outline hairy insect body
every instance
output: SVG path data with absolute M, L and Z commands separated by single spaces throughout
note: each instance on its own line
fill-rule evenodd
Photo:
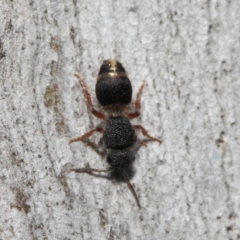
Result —
M 92 113 L 103 121 L 100 125 L 80 137 L 70 140 L 69 143 L 77 141 L 82 141 L 102 155 L 106 155 L 106 159 L 111 168 L 106 170 L 102 170 L 90 168 L 72 169 L 73 171 L 90 173 L 97 172 L 110 172 L 111 177 L 117 181 L 126 182 L 129 188 L 135 197 L 138 207 L 141 207 L 134 189 L 130 182 L 130 180 L 134 174 L 132 163 L 134 162 L 136 152 L 141 146 L 145 146 L 147 141 L 157 141 L 161 144 L 161 140 L 150 136 L 144 128 L 140 125 L 131 125 L 130 120 L 139 116 L 140 112 L 140 98 L 144 84 L 142 84 L 137 94 L 135 102 L 135 112 L 126 112 L 132 99 L 132 86 L 124 68 L 117 60 L 106 60 L 103 63 L 99 71 L 95 90 L 97 99 L 104 111 L 104 113 L 98 111 L 93 107 L 91 97 L 84 81 L 80 77 L 79 75 L 75 74 L 83 88 L 87 103 Z M 88 140 L 94 132 L 99 132 L 104 135 L 100 141 L 102 147 L 103 144 L 103 150 L 99 151 L 99 143 L 98 145 Z M 141 141 L 137 139 L 136 130 L 141 130 L 142 134 L 147 137 L 146 141 Z
M 110 117 L 107 122 L 105 130 L 103 136 L 103 138 L 107 148 L 111 149 L 120 150 L 127 148 L 133 145 L 136 141 L 136 136 L 135 131 L 132 126 L 130 122 L 126 117 L 119 116 L 117 117 Z
M 107 122 L 105 130 L 103 135 L 103 139 L 105 143 L 108 150 L 107 158 L 107 162 L 109 163 L 113 170 L 111 173 L 112 178 L 118 181 L 126 181 L 130 180 L 133 176 L 134 172 L 132 165 L 135 158 L 134 157 L 135 152 L 131 148 L 136 142 L 136 135 L 134 129 L 129 120 L 125 117 L 119 116 L 117 117 L 110 117 Z

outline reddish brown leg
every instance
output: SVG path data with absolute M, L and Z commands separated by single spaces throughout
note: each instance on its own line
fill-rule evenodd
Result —
M 141 206 L 135 191 L 131 183 L 129 182 L 131 181 L 127 181 L 128 188 L 129 188 L 133 195 L 136 201 L 139 208 L 140 210 L 141 208 Z
M 89 139 L 84 139 L 82 140 L 85 144 L 85 145 L 90 147 L 98 154 L 103 157 L 106 153 L 106 148 L 104 144 L 103 146 L 102 139 L 101 139 L 97 145 L 95 142 L 89 141 Z
M 138 91 L 135 102 L 135 106 L 137 110 L 140 110 L 141 106 L 140 99 L 142 94 L 143 88 L 145 84 L 145 81 L 143 81 Z
M 71 139 L 69 140 L 69 144 L 71 144 L 71 143 L 84 140 L 85 138 L 89 138 L 93 133 L 97 131 L 98 132 L 103 133 L 104 130 L 100 127 L 97 127 L 95 128 L 81 136 L 77 138 Z
M 96 110 L 93 106 L 90 93 L 89 92 L 86 84 L 85 83 L 78 74 L 74 74 L 75 77 L 78 78 L 79 81 L 83 89 L 84 93 L 87 103 L 87 104 L 91 111 L 93 115 L 97 117 L 97 118 L 104 119 L 104 114 Z
M 141 148 L 141 146 L 142 146 L 146 147 L 147 145 L 144 141 L 140 141 L 139 143 Z
M 85 167 L 87 168 L 74 168 L 70 170 L 73 171 L 80 173 L 87 173 L 91 174 L 93 172 L 99 172 L 97 173 L 104 172 L 108 172 L 112 170 L 104 170 L 91 168 Z
M 133 127 L 138 130 L 141 130 L 142 134 L 147 137 L 148 137 L 150 141 L 156 141 L 160 143 L 161 145 L 162 141 L 160 139 L 156 138 L 153 137 L 149 135 L 145 129 L 140 125 L 134 125 Z
M 127 116 L 130 120 L 131 119 L 138 117 L 140 114 L 141 102 L 140 102 L 143 89 L 145 83 L 144 80 L 140 87 L 136 96 L 135 104 L 136 112 L 128 114 Z

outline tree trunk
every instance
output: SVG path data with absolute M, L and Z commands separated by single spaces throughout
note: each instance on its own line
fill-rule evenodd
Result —
M 2 0 L 0 4 L 0 73 L 1 87 L 0 155 L 0 239 L 178 239 L 236 239 L 240 238 L 240 92 L 240 5 L 240 1 L 144 1 L 53 1 L 16 1 Z M 98 71 L 103 59 L 117 58 L 126 69 L 133 86 L 134 97 L 143 80 L 146 82 L 142 98 L 141 118 L 131 122 L 144 126 L 152 136 L 163 139 L 163 143 L 152 142 L 138 151 L 134 165 L 136 173 L 131 181 L 142 205 L 140 211 L 126 184 L 70 171 L 72 167 L 79 168 L 88 165 L 95 168 L 107 169 L 107 162 L 81 142 L 68 144 L 69 139 L 81 135 L 101 123 L 88 110 L 82 89 L 74 75 L 77 71 L 89 87 L 97 109 L 94 90 Z M 100 134 L 96 133 L 93 138 L 96 142 Z

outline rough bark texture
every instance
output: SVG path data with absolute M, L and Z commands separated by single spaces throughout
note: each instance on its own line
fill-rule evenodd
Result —
M 203 1 L 153 1 L 113 0 L 99 1 L 80 0 L 76 1 L 1 0 L 0 7 L 0 110 L 0 239 L 168 239 L 240 239 L 240 79 L 240 4 L 239 0 Z M 162 137 L 164 144 L 152 143 L 138 152 L 135 163 L 136 173 L 133 182 L 143 209 L 138 209 L 135 201 L 127 186 L 85 174 L 69 173 L 69 166 L 82 167 L 89 163 L 92 167 L 104 169 L 107 162 L 81 142 L 68 145 L 68 139 L 84 133 L 100 122 L 87 111 L 82 89 L 73 75 L 76 71 L 84 78 L 93 95 L 97 72 L 103 59 L 116 58 L 124 65 L 133 83 L 134 95 L 144 78 L 146 83 L 142 99 L 142 114 L 139 121 L 154 137 Z

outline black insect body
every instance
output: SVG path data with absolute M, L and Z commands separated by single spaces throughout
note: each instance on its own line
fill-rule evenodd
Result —
M 109 151 L 107 157 L 107 161 L 112 167 L 111 176 L 118 181 L 128 181 L 133 175 L 133 171 L 132 164 L 134 160 L 134 154 L 135 152 L 133 148 L 131 148 L 136 142 L 136 135 L 133 127 L 130 122 L 128 118 L 120 116 L 116 117 L 110 117 L 107 122 L 105 130 L 103 136 L 103 140 L 106 146 Z
M 96 110 L 93 106 L 90 94 L 85 83 L 78 74 L 75 74 L 84 90 L 84 94 L 91 112 L 98 118 L 102 119 L 102 123 L 98 126 L 80 137 L 72 139 L 69 142 L 83 141 L 86 145 L 91 147 L 98 153 L 103 156 L 106 156 L 107 161 L 110 166 L 110 168 L 106 170 L 95 169 L 89 167 L 71 170 L 81 173 L 88 173 L 101 172 L 110 173 L 110 176 L 117 181 L 122 182 L 126 182 L 136 200 L 138 207 L 141 208 L 140 204 L 134 189 L 130 182 L 130 180 L 134 174 L 132 163 L 134 163 L 136 151 L 142 146 L 146 146 L 146 142 L 153 141 L 162 142 L 161 140 L 150 136 L 144 128 L 140 125 L 131 125 L 130 120 L 139 116 L 140 114 L 140 99 L 144 84 L 142 84 L 136 96 L 135 105 L 136 110 L 132 113 L 130 105 L 132 98 L 132 86 L 124 68 L 117 60 L 105 60 L 102 65 L 99 72 L 95 89 L 98 102 L 101 106 L 104 113 Z M 95 132 L 101 132 L 103 135 L 98 145 L 88 139 Z M 137 138 L 136 130 L 140 130 L 147 140 L 142 141 Z
M 116 117 L 110 117 L 107 122 L 105 130 L 103 136 L 104 141 L 108 149 L 113 149 L 118 150 L 125 149 L 133 145 L 136 141 L 136 135 L 133 127 L 130 122 L 128 118 L 120 116 Z

